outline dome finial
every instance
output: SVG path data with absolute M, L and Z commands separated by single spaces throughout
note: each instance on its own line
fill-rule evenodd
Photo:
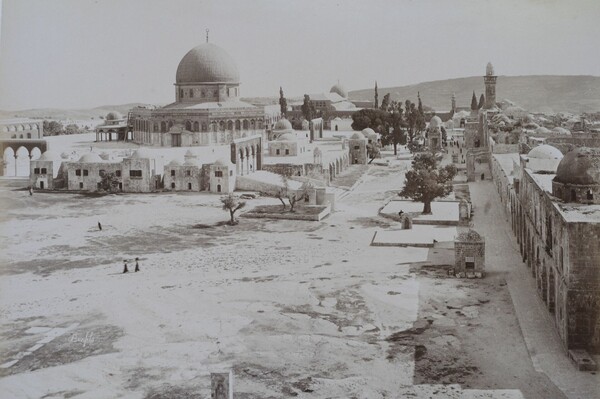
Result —
M 206 43 L 210 42 L 209 41 L 209 29 L 206 29 Z

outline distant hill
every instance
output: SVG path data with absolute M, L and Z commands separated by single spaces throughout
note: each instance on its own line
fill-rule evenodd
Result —
M 497 102 L 507 98 L 520 106 L 532 112 L 568 112 L 575 113 L 600 111 L 600 77 L 590 76 L 498 76 L 496 91 Z M 390 93 L 393 100 L 400 100 L 404 102 L 407 98 L 416 103 L 418 91 L 424 104 L 438 110 L 449 110 L 451 106 L 451 95 L 455 93 L 458 107 L 469 107 L 473 90 L 478 98 L 484 91 L 483 77 L 467 77 L 454 79 L 426 82 L 407 86 L 384 88 L 378 88 L 380 102 L 386 93 Z M 373 89 L 350 91 L 349 97 L 354 100 L 373 100 L 374 93 Z
M 88 109 L 62 109 L 48 108 L 34 109 L 15 111 L 4 111 L 0 110 L 0 119 L 21 118 L 47 119 L 66 120 L 64 119 L 79 120 L 89 119 L 93 118 L 98 120 L 100 116 L 106 116 L 106 114 L 112 111 L 116 111 L 126 116 L 129 110 L 137 106 L 147 105 L 148 104 L 136 103 L 129 103 L 131 104 L 113 105 L 106 105 Z

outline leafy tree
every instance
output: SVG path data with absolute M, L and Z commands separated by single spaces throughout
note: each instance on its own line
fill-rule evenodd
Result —
M 64 130 L 66 135 L 69 135 L 81 133 L 81 129 L 75 124 L 70 124 L 66 126 Z
M 351 126 L 353 130 L 362 130 L 366 128 L 370 128 L 381 133 L 382 128 L 385 124 L 388 117 L 388 113 L 379 109 L 370 109 L 366 108 L 358 111 L 352 114 L 353 122 Z
M 440 129 L 441 130 L 442 138 L 442 142 L 445 144 L 447 141 L 447 132 L 446 130 L 442 125 Z
M 478 108 L 478 109 L 482 109 L 484 107 L 485 103 L 485 98 L 483 93 L 482 93 L 479 99 Z
M 280 96 L 279 100 L 280 110 L 281 114 L 284 115 L 287 113 L 287 101 L 285 97 L 281 86 L 280 89 Z
M 230 215 L 230 224 L 235 226 L 236 222 L 234 216 L 235 212 L 245 207 L 246 203 L 245 201 L 241 201 L 241 199 L 233 194 L 229 194 L 229 195 L 219 198 L 222 203 L 222 209 L 225 211 L 229 211 Z
M 412 164 L 414 168 L 406 173 L 405 185 L 399 194 L 399 196 L 412 199 L 424 203 L 423 214 L 431 214 L 431 202 L 440 197 L 444 197 L 452 192 L 452 185 L 448 183 L 453 179 L 457 172 L 455 165 L 450 165 L 440 168 L 437 167 L 437 161 L 434 155 L 430 153 L 423 153 L 415 156 Z
M 44 120 L 43 123 L 44 136 L 53 136 L 61 134 L 63 130 L 63 126 L 60 122 Z
M 382 136 L 382 144 L 384 145 L 393 144 L 394 150 L 394 155 L 397 155 L 397 144 L 406 145 L 406 136 L 402 128 L 406 125 L 403 120 L 403 114 L 402 103 L 398 102 L 392 101 L 390 108 L 391 108 L 391 113 L 389 118 L 392 129 L 392 134 L 385 137 Z
M 474 90 L 473 93 L 471 103 L 471 110 L 473 110 L 474 111 L 478 109 L 478 105 L 476 96 Z
M 100 191 L 112 193 L 120 191 L 119 188 L 120 179 L 116 175 L 115 173 L 111 173 L 103 172 L 102 174 L 101 172 Z
M 388 94 L 385 94 L 381 103 L 381 105 L 380 109 L 384 111 L 389 111 L 390 103 L 390 93 L 386 93 Z
M 310 96 L 306 94 L 304 96 L 304 101 L 302 106 L 301 107 L 302 113 L 305 119 L 310 122 L 314 117 L 316 113 L 316 109 L 314 103 L 310 100 Z
M 376 143 L 368 143 L 367 146 L 367 155 L 369 158 L 369 165 L 375 158 L 379 158 L 381 157 L 380 152 L 380 148 L 378 144 Z

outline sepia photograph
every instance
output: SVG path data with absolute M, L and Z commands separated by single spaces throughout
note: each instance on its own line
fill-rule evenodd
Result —
M 600 0 L 0 0 L 0 399 L 405 399 L 600 399 Z

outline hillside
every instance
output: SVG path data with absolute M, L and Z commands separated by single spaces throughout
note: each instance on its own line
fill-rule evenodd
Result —
M 15 111 L 4 111 L 0 110 L 0 119 L 21 118 L 50 119 L 63 120 L 67 119 L 74 120 L 82 120 L 94 118 L 97 119 L 101 116 L 103 116 L 112 111 L 116 111 L 126 116 L 129 110 L 137 106 L 146 105 L 141 103 L 128 103 L 130 104 L 112 105 L 105 105 L 89 109 L 62 109 L 48 108 L 34 109 Z
M 575 113 L 600 111 L 600 77 L 590 76 L 535 76 L 499 76 L 496 89 L 497 93 L 497 100 L 508 99 L 528 110 L 534 112 L 570 112 Z M 423 103 L 439 110 L 449 110 L 451 106 L 451 95 L 455 92 L 458 107 L 470 107 L 471 96 L 474 89 L 478 98 L 484 91 L 483 77 L 468 77 L 420 83 L 413 85 L 378 89 L 380 102 L 386 93 L 391 93 L 392 99 L 404 101 L 409 98 L 416 103 L 417 92 L 420 92 Z M 374 89 L 355 90 L 349 93 L 350 99 L 373 100 Z

